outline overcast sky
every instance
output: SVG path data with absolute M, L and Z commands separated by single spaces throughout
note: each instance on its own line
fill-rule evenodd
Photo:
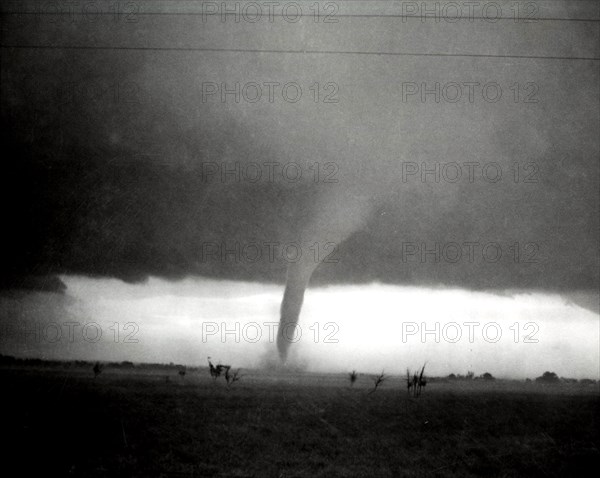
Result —
M 572 375 L 597 370 L 597 335 L 597 292 L 599 285 L 599 22 L 569 21 L 599 18 L 598 5 L 592 2 L 540 2 L 538 15 L 554 21 L 520 22 L 511 17 L 510 2 L 502 2 L 504 20 L 423 21 L 398 17 L 395 2 L 342 2 L 339 22 L 327 23 L 305 15 L 293 22 L 281 15 L 271 21 L 224 21 L 218 16 L 164 14 L 191 12 L 196 3 L 146 2 L 131 23 L 103 15 L 91 22 L 81 15 L 66 23 L 49 16 L 10 14 L 3 17 L 1 141 L 14 152 L 3 164 L 1 198 L 6 244 L 2 250 L 3 322 L 18 321 L 21 309 L 40 308 L 26 320 L 47 320 L 65 314 L 78 320 L 139 321 L 141 344 L 130 347 L 15 348 L 10 340 L 3 343 L 20 353 L 126 359 L 198 362 L 207 353 L 254 364 L 268 350 L 268 344 L 200 344 L 197 335 L 202 320 L 250 320 L 244 315 L 249 307 L 257 319 L 276 322 L 290 255 L 300 252 L 303 261 L 321 263 L 312 277 L 310 289 L 300 326 L 332 320 L 339 324 L 340 345 L 297 343 L 312 368 L 362 367 L 347 360 L 364 356 L 368 366 L 394 368 L 411 344 L 396 344 L 398 323 L 438 320 L 441 309 L 457 320 L 497 318 L 502 327 L 528 319 L 539 321 L 539 344 L 492 344 L 417 346 L 414 361 L 430 360 L 432 370 L 493 368 L 499 374 L 533 375 L 529 360 L 554 363 L 557 373 Z M 394 332 L 360 341 L 357 337 L 380 327 Z M 216 291 L 207 304 L 205 291 Z
M 599 378 L 598 314 L 558 294 L 517 292 L 501 294 L 452 289 L 438 289 L 372 284 L 367 286 L 335 286 L 309 289 L 290 365 L 309 371 L 344 372 L 355 369 L 364 373 L 386 372 L 401 374 L 426 362 L 430 375 L 445 375 L 473 371 L 478 375 L 488 371 L 497 377 L 534 378 L 549 370 L 561 376 Z M 116 280 L 62 277 L 68 288 L 67 294 L 37 293 L 24 297 L 2 298 L 2 353 L 51 359 L 72 359 L 176 363 L 205 366 L 207 357 L 242 368 L 253 368 L 275 363 L 275 345 L 272 334 L 278 324 L 282 287 L 264 284 L 192 279 L 172 283 L 154 278 L 145 284 L 128 285 Z M 588 300 L 597 302 L 598 296 L 591 295 Z

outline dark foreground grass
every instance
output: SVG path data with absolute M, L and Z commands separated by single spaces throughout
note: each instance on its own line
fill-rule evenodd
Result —
M 522 384 L 488 386 L 482 383 L 469 385 L 430 383 L 420 399 L 408 398 L 399 380 L 387 382 L 373 394 L 367 393 L 372 384 L 364 376 L 352 389 L 341 376 L 299 376 L 247 374 L 230 388 L 196 373 L 180 377 L 146 373 L 105 371 L 95 380 L 90 370 L 0 369 L 4 407 L 2 433 L 11 445 L 3 450 L 3 468 L 15 464 L 19 476 L 124 477 L 303 477 L 530 476 L 594 476 L 600 462 L 599 399 L 596 388 L 533 387 Z

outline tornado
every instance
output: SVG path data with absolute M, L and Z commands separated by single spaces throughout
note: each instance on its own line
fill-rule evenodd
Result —
M 277 338 L 277 348 L 280 360 L 284 365 L 287 361 L 291 346 L 296 340 L 295 333 L 298 324 L 306 290 L 314 271 L 327 258 L 330 251 L 317 255 L 313 254 L 315 244 L 323 250 L 326 244 L 334 245 L 337 250 L 341 243 L 363 227 L 376 206 L 377 200 L 374 195 L 367 197 L 356 193 L 356 189 L 349 181 L 346 185 L 316 196 L 310 209 L 305 211 L 304 224 L 300 226 L 301 230 L 297 236 L 302 252 L 300 259 L 296 262 L 292 262 L 288 265 L 286 277 L 286 284 L 280 309 L 280 320 Z
M 286 281 L 286 285 L 280 309 L 280 321 L 277 339 L 277 346 L 280 359 L 283 364 L 287 361 L 289 350 L 295 336 L 295 331 L 299 318 L 304 298 L 305 292 L 313 272 L 316 268 L 317 264 L 306 263 L 300 264 L 295 263 L 288 266 Z
M 277 340 L 277 346 L 280 359 L 282 363 L 286 363 L 292 339 L 295 335 L 295 331 L 299 318 L 304 298 L 305 291 L 308 285 L 312 272 L 305 271 L 294 265 L 289 267 L 287 272 L 286 285 L 280 311 L 280 322 Z

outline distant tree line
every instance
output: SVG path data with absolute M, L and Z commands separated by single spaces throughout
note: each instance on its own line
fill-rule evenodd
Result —
M 69 361 L 65 360 L 46 360 L 38 358 L 20 358 L 12 356 L 0 354 L 0 365 L 7 366 L 31 366 L 40 367 L 87 368 L 94 367 L 98 361 L 73 360 Z M 189 367 L 179 364 L 172 363 L 167 364 L 161 363 L 134 363 L 130 361 L 123 361 L 119 362 L 104 362 L 104 366 L 113 369 L 122 369 L 157 370 L 178 370 L 187 369 L 189 371 L 198 371 L 199 367 Z
M 194 372 L 204 369 L 204 367 L 191 367 L 171 362 L 167 364 L 163 363 L 135 363 L 130 361 L 112 362 L 105 362 L 101 364 L 96 361 L 74 360 L 46 360 L 38 358 L 21 358 L 0 354 L 0 366 L 17 366 L 77 368 L 94 368 L 97 364 L 100 370 L 105 367 L 115 369 L 159 370 L 168 371 L 175 371 L 184 377 L 185 371 Z M 536 383 L 545 384 L 575 384 L 590 385 L 598 383 L 597 380 L 586 378 L 580 379 L 560 377 L 554 372 L 546 371 L 540 376 L 534 379 Z M 427 379 L 432 382 L 443 381 L 470 381 L 475 380 L 494 381 L 495 377 L 488 371 L 476 377 L 473 371 L 468 371 L 465 375 L 452 373 L 445 377 L 431 377 Z M 356 381 L 358 374 L 354 370 L 349 376 L 352 385 Z M 377 385 L 381 384 L 386 377 L 382 376 Z M 530 378 L 525 382 L 533 382 Z

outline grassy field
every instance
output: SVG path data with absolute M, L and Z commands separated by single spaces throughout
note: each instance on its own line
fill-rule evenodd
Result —
M 373 394 L 371 376 L 362 375 L 352 389 L 343 375 L 264 373 L 243 372 L 243 378 L 228 388 L 222 379 L 214 383 L 207 371 L 188 372 L 184 379 L 172 372 L 105 369 L 96 380 L 89 369 L 0 368 L 4 409 L 2 432 L 11 443 L 4 451 L 3 468 L 15 463 L 20 476 L 54 476 L 126 477 L 296 477 L 527 476 L 587 476 L 600 462 L 600 403 L 597 386 L 566 385 L 546 386 L 521 382 L 430 382 L 420 398 L 408 397 L 400 378 L 389 379 Z

